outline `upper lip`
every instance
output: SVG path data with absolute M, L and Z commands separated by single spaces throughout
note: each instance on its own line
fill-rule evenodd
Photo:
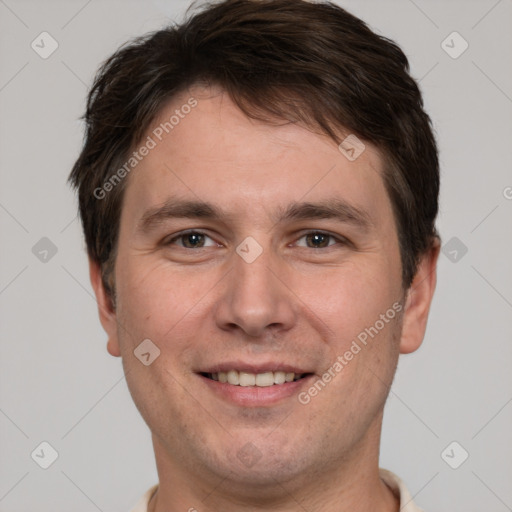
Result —
M 281 371 L 287 373 L 293 373 L 297 374 L 312 373 L 299 366 L 277 362 L 255 363 L 251 363 L 239 361 L 234 361 L 232 362 L 224 362 L 209 366 L 199 371 L 198 373 L 212 373 L 227 372 L 231 370 L 234 370 L 252 374 L 259 374 L 269 372 L 274 372 Z

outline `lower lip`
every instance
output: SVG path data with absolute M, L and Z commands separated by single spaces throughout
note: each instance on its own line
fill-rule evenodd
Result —
M 268 406 L 276 404 L 281 401 L 297 395 L 302 387 L 306 386 L 314 375 L 309 375 L 299 380 L 265 387 L 253 386 L 245 386 L 233 385 L 213 380 L 200 375 L 199 376 L 212 391 L 222 398 L 241 406 L 248 407 Z

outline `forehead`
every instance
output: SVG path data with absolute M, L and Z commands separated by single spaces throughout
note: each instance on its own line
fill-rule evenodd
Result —
M 390 205 L 382 180 L 382 159 L 377 149 L 369 144 L 364 144 L 364 151 L 355 159 L 349 159 L 330 138 L 299 125 L 285 122 L 267 123 L 249 118 L 233 103 L 228 94 L 218 89 L 195 87 L 174 97 L 161 110 L 138 147 L 152 146 L 139 161 L 135 171 L 130 174 L 123 208 L 132 207 L 153 206 L 164 203 L 169 195 L 198 200 L 221 203 L 224 208 L 231 206 L 248 212 L 255 202 L 264 207 L 285 208 L 290 202 L 319 200 L 329 195 L 351 200 L 354 206 L 365 206 L 377 217 Z M 363 146 L 357 146 L 357 140 L 351 135 L 348 140 L 356 143 L 355 151 L 359 152 Z

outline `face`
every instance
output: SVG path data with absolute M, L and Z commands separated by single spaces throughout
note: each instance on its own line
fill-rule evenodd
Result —
M 135 403 L 151 429 L 161 457 L 184 471 L 230 479 L 234 483 L 260 485 L 323 472 L 345 460 L 377 451 L 382 410 L 400 350 L 410 351 L 420 344 L 433 285 L 415 301 L 404 300 L 398 239 L 392 208 L 382 180 L 381 156 L 370 143 L 356 160 L 350 161 L 331 140 L 296 124 L 271 125 L 246 118 L 222 91 L 196 88 L 171 100 L 147 134 L 157 143 L 129 175 L 124 198 L 115 271 L 116 308 L 109 311 L 94 264 L 91 272 L 102 310 L 102 322 L 109 335 L 109 352 L 122 355 L 127 381 Z M 154 131 L 192 97 L 198 101 L 196 107 L 181 110 L 180 121 L 159 140 Z M 152 340 L 143 345 L 147 365 L 134 355 L 143 340 Z

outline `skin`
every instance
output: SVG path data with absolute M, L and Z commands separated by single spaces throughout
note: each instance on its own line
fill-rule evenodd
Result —
M 410 290 L 403 290 L 397 232 L 388 195 L 383 185 L 380 153 L 370 144 L 354 162 L 348 160 L 333 141 L 298 124 L 273 125 L 248 119 L 221 90 L 196 87 L 170 100 L 153 126 L 157 126 L 193 95 L 199 103 L 138 165 L 128 179 L 121 216 L 119 242 L 115 266 L 116 304 L 114 309 L 103 288 L 98 265 L 90 261 L 91 280 L 97 296 L 101 322 L 108 335 L 108 352 L 122 358 L 130 393 L 152 433 L 160 485 L 149 507 L 155 512 L 235 510 L 240 511 L 398 511 L 398 501 L 378 475 L 378 457 L 383 408 L 400 354 L 415 351 L 422 342 L 435 285 L 438 242 L 423 257 Z M 360 332 L 372 325 L 398 301 L 404 308 L 306 405 L 299 403 L 297 394 L 264 407 L 241 406 L 212 391 L 197 371 L 224 361 L 283 362 L 306 368 L 317 379 L 346 351 Z M 294 202 L 317 202 L 337 198 L 367 213 L 369 229 L 335 218 L 278 220 L 279 211 Z M 220 218 L 167 218 L 148 229 L 141 229 L 141 217 L 171 198 L 209 202 L 226 213 Z M 149 366 L 142 365 L 132 351 L 148 337 L 160 350 L 160 356 Z M 251 264 L 238 255 L 236 247 L 250 235 L 263 251 Z M 255 446 L 260 458 L 249 467 L 238 457 L 248 442 Z M 192 238 L 192 249 L 176 236 L 190 228 L 207 236 Z M 334 236 L 314 239 L 305 235 L 319 231 Z

